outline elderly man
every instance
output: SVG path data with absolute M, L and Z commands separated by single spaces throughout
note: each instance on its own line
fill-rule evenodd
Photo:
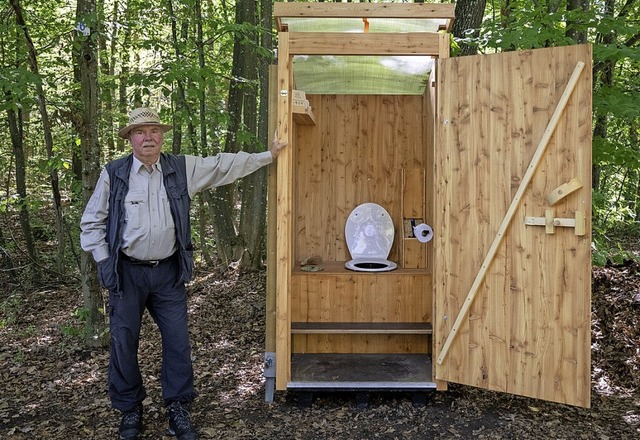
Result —
M 207 158 L 161 153 L 164 134 L 173 127 L 162 123 L 157 113 L 149 108 L 137 108 L 130 113 L 128 125 L 119 131 L 119 136 L 130 141 L 132 154 L 108 163 L 103 170 L 81 220 L 81 246 L 86 251 L 91 252 L 97 264 L 99 279 L 103 287 L 109 290 L 109 312 L 111 343 L 111 353 L 109 369 L 109 392 L 113 407 L 123 412 L 118 432 L 123 440 L 138 439 L 142 431 L 142 403 L 146 396 L 137 356 L 142 315 L 146 308 L 158 327 L 162 338 L 162 365 L 161 380 L 164 402 L 168 409 L 169 432 L 180 440 L 197 439 L 197 432 L 190 421 L 189 406 L 195 395 L 187 319 L 187 297 L 184 283 L 191 279 L 193 263 L 189 211 L 191 199 L 198 191 L 230 183 L 272 162 L 286 144 L 275 137 L 269 151 L 252 154 L 241 152 L 236 154 L 222 153 Z

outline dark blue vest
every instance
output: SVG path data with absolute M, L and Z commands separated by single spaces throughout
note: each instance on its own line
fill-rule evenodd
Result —
M 175 226 L 176 240 L 178 248 L 179 273 L 177 284 L 187 282 L 191 279 L 193 268 L 193 248 L 191 240 L 190 214 L 190 205 L 191 201 L 188 193 L 185 160 L 184 156 L 162 153 L 160 158 L 165 188 Z M 99 266 L 99 275 L 103 287 L 115 292 L 120 293 L 119 259 L 122 242 L 122 233 L 126 219 L 124 213 L 124 201 L 129 189 L 129 176 L 133 161 L 133 155 L 129 155 L 106 164 L 110 179 L 109 213 L 106 228 L 106 240 L 109 246 L 110 255 L 108 260 Z

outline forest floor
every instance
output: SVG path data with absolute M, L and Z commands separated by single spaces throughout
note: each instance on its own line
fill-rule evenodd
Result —
M 633 301 L 640 292 L 640 264 L 631 263 L 624 266 L 593 269 L 592 326 L 592 382 L 591 409 L 585 409 L 451 384 L 447 392 L 431 392 L 425 406 L 414 406 L 410 395 L 399 393 L 372 394 L 367 408 L 359 408 L 351 393 L 317 395 L 310 408 L 299 407 L 295 394 L 278 391 L 273 403 L 266 403 L 263 373 L 265 306 L 265 272 L 201 274 L 189 285 L 191 329 L 196 383 L 200 395 L 192 407 L 192 417 L 204 439 L 569 439 L 640 439 L 640 305 Z M 85 350 L 78 335 L 81 324 L 76 312 L 82 304 L 79 282 L 71 280 L 66 285 L 26 290 L 5 282 L 0 292 L 0 439 L 116 439 L 119 414 L 110 408 L 106 388 L 107 350 Z M 168 439 L 166 415 L 162 405 L 160 385 L 160 339 L 155 326 L 146 314 L 140 349 L 141 367 L 149 396 L 145 402 L 145 439 Z

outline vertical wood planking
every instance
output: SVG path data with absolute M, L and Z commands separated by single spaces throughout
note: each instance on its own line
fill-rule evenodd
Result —
M 428 222 L 425 212 L 425 172 L 424 168 L 404 168 L 402 175 L 402 212 L 400 224 L 396 226 L 397 243 L 401 244 L 401 255 L 402 267 L 407 268 L 426 268 L 426 250 L 428 245 L 421 243 L 415 238 L 405 238 L 405 232 L 403 223 L 405 219 L 421 219 Z
M 358 205 L 367 201 L 383 205 L 393 218 L 396 235 L 389 259 L 399 262 L 402 236 L 402 168 L 424 171 L 426 160 L 423 131 L 422 100 L 421 96 L 391 96 L 315 95 L 310 97 L 316 117 L 316 126 L 295 127 L 295 145 L 296 159 L 294 196 L 296 201 L 295 260 L 299 261 L 311 255 L 320 255 L 325 261 L 346 261 L 350 259 L 344 236 L 344 225 L 349 214 Z M 414 198 L 424 200 L 424 194 L 415 189 Z
M 434 225 L 434 193 L 435 183 L 434 179 L 435 157 L 435 140 L 436 106 L 435 65 L 429 77 L 428 87 L 425 88 L 425 93 L 423 99 L 423 139 L 425 154 L 425 181 L 424 185 L 425 221 L 432 226 Z M 433 259 L 433 250 L 434 248 L 433 243 L 425 247 L 425 266 L 430 274 L 432 273 Z
M 576 236 L 572 228 L 556 228 L 554 234 L 545 234 L 545 227 L 526 227 L 524 216 L 542 216 L 549 207 L 545 197 L 554 189 L 573 178 L 590 183 L 590 119 L 591 79 L 589 74 L 579 80 L 558 120 L 539 165 L 526 188 L 493 258 L 467 316 L 460 325 L 460 339 L 450 346 L 450 357 L 436 371 L 437 378 L 560 402 L 588 406 L 589 384 L 590 269 L 588 244 L 584 237 Z M 438 100 L 437 140 L 448 148 L 436 150 L 436 234 L 438 255 L 435 261 L 435 345 L 438 352 L 451 329 L 451 320 L 456 317 L 474 279 L 537 149 L 578 62 L 590 63 L 591 52 L 587 45 L 446 60 L 438 66 L 447 73 L 437 83 L 448 97 Z M 582 188 L 554 205 L 555 216 L 572 218 L 578 208 L 590 212 L 589 188 Z
M 412 276 L 387 274 L 346 274 L 298 273 L 292 277 L 292 286 L 296 289 L 292 296 L 292 320 L 304 322 L 429 322 L 431 318 L 431 277 L 425 274 Z M 346 353 L 355 352 L 408 353 L 424 353 L 430 351 L 423 336 L 417 335 L 305 335 L 296 334 L 295 339 L 294 352 L 313 352 L 322 353 L 337 352 Z
M 277 162 L 270 164 L 268 172 L 267 227 L 267 277 L 265 307 L 265 352 L 271 353 L 276 351 L 276 301 L 277 237 Z M 277 128 L 278 102 L 277 93 L 278 77 L 277 65 L 270 65 L 269 70 L 269 133 L 271 133 Z
M 290 340 L 290 275 L 292 267 L 293 219 L 293 184 L 292 167 L 295 148 L 291 131 L 292 125 L 292 118 L 289 106 L 291 89 L 291 59 L 288 48 L 288 32 L 279 33 L 278 53 L 281 58 L 278 64 L 278 139 L 286 139 L 289 143 L 289 147 L 282 150 L 278 158 L 277 177 L 278 182 L 277 201 L 277 263 L 276 286 L 277 290 L 276 299 L 276 389 L 285 390 L 290 377 L 290 355 L 291 351 Z
M 576 238 L 576 247 L 569 247 L 566 251 L 570 253 L 573 259 L 571 264 L 576 268 L 575 278 L 577 279 L 576 286 L 591 286 L 591 253 L 579 252 L 579 248 L 590 248 L 591 238 L 591 202 L 592 174 L 584 170 L 591 170 L 592 158 L 592 141 L 590 136 L 584 136 L 584 133 L 592 133 L 592 122 L 591 111 L 577 111 L 573 123 L 578 130 L 573 139 L 576 143 L 575 148 L 577 153 L 574 164 L 577 176 L 584 185 L 577 194 L 576 207 L 573 211 L 579 210 L 585 214 L 585 235 Z M 583 343 L 584 340 L 590 341 L 591 329 L 591 289 L 586 292 L 566 292 L 575 299 L 574 311 L 579 315 L 576 321 L 582 324 L 575 327 L 576 336 L 576 356 L 577 366 L 572 385 L 575 389 L 577 400 L 584 403 L 588 406 L 590 401 L 590 389 L 583 386 L 584 383 L 589 383 L 591 378 L 591 346 Z M 589 62 L 582 73 L 586 77 L 578 85 L 578 99 L 575 105 L 580 109 L 592 109 L 592 73 Z M 577 58 L 592 60 L 592 46 L 586 46 L 582 54 L 571 60 L 578 62 Z M 571 207 L 567 207 L 568 213 L 572 211 Z
M 495 225 L 501 223 L 512 196 L 512 187 L 510 163 L 511 149 L 507 145 L 517 142 L 517 130 L 512 128 L 513 121 L 518 118 L 512 97 L 506 90 L 512 90 L 513 75 L 518 69 L 505 69 L 506 60 L 495 60 L 497 74 L 492 69 L 485 58 L 481 66 L 485 80 L 484 94 L 486 101 L 487 117 L 478 122 L 484 134 L 483 145 L 488 156 L 486 166 L 482 171 L 490 176 L 488 180 L 489 185 L 483 188 L 488 197 L 482 207 L 489 213 L 481 242 L 477 244 L 486 252 L 486 243 L 491 243 L 496 233 Z M 479 379 L 483 386 L 504 390 L 509 376 L 508 370 L 497 371 L 509 363 L 507 347 L 508 343 L 502 336 L 509 333 L 505 330 L 508 320 L 509 269 L 508 248 L 506 241 L 502 243 L 491 264 L 491 269 L 485 281 L 487 291 L 492 293 L 477 303 L 482 306 L 478 342 L 484 347 L 481 368 L 484 376 Z

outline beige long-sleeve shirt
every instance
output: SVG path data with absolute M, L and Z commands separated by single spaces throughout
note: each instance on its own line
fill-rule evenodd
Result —
M 163 182 L 161 165 L 159 161 L 155 163 L 150 171 L 134 156 L 129 179 L 129 190 L 125 200 L 125 227 L 123 232 L 122 251 L 131 257 L 142 260 L 159 260 L 171 256 L 176 250 L 175 228 Z M 236 154 L 222 153 L 205 158 L 186 155 L 187 186 L 190 198 L 202 190 L 228 184 L 255 171 L 273 161 L 270 151 L 253 154 L 242 152 Z M 105 259 L 110 255 L 106 239 L 106 226 L 108 214 L 110 180 L 107 170 L 103 169 L 97 182 L 95 190 L 87 205 L 80 222 L 81 232 L 81 246 L 86 251 L 91 252 L 96 263 Z

